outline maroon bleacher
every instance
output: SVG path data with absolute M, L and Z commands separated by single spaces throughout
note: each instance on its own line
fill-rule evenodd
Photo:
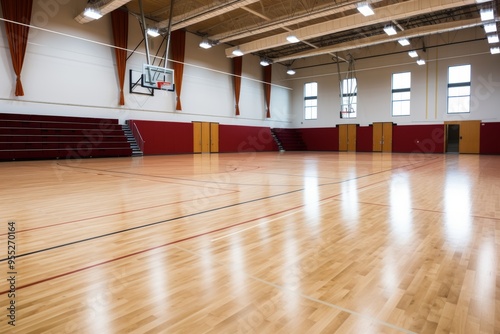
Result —
M 306 151 L 307 148 L 298 129 L 280 128 L 273 128 L 272 130 L 275 135 L 280 143 L 283 149 L 287 151 Z
M 0 160 L 58 159 L 131 156 L 132 151 L 121 127 L 116 119 L 106 119 L 41 115 L 9 114 L 0 113 Z

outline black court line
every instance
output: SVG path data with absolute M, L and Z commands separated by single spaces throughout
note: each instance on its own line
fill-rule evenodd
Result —
M 19 258 L 44 252 L 73 245 L 110 236 L 135 230 L 178 220 L 196 216 L 229 208 L 250 203 L 291 194 L 304 191 L 306 189 L 302 188 L 287 192 L 268 196 L 224 206 L 177 217 L 146 224 L 129 228 L 108 233 L 70 242 L 34 251 L 18 255 L 15 258 Z M 414 164 L 408 164 L 410 165 L 400 166 L 395 168 L 363 175 L 349 179 L 331 183 L 318 185 L 319 186 L 344 183 L 363 178 L 395 170 L 409 166 Z M 412 169 L 420 168 L 436 162 L 431 161 L 430 163 L 424 165 L 413 167 Z M 0 263 L 9 259 L 7 258 L 0 259 Z M 84 169 L 90 169 L 89 167 Z
M 178 177 L 174 177 L 157 175 L 150 175 L 137 173 L 118 171 L 85 167 L 73 166 L 66 166 L 66 167 L 75 169 L 79 169 L 102 172 L 120 174 L 135 176 L 139 176 L 156 178 L 177 180 L 193 182 L 198 183 L 210 183 L 227 185 L 248 186 L 263 186 L 286 187 L 295 186 L 299 187 L 303 184 L 291 184 L 281 185 L 248 183 L 242 183 L 222 182 L 214 180 L 196 180 Z M 378 174 L 398 169 L 403 168 L 424 162 L 428 160 L 432 161 L 439 158 L 435 157 L 434 158 L 421 160 L 415 163 L 410 163 L 406 165 L 391 168 L 377 172 L 371 173 L 366 175 L 362 175 L 351 179 L 329 182 L 318 185 L 319 186 L 324 186 L 328 185 L 337 184 L 344 182 Z M 227 173 L 231 175 L 231 173 L 240 172 L 246 172 L 235 169 L 227 172 L 217 172 L 213 174 L 223 174 Z M 261 168 L 262 167 L 257 167 L 252 170 Z M 321 179 L 321 177 L 316 177 L 317 179 Z M 266 172 L 261 174 L 267 174 Z M 250 174 L 252 172 L 249 170 Z M 59 164 L 59 162 L 58 165 L 63 166 Z

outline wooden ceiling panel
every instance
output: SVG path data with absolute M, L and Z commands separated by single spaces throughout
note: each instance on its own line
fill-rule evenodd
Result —
M 173 29 L 183 29 L 225 44 L 229 48 L 239 45 L 252 44 L 251 51 L 255 55 L 293 58 L 294 53 L 301 54 L 305 50 L 340 44 L 345 45 L 346 41 L 352 41 L 353 49 L 357 48 L 355 41 L 376 34 L 386 24 L 397 25 L 399 33 L 403 36 L 405 30 L 452 21 L 478 19 L 480 6 L 473 0 L 408 0 L 404 1 L 388 0 L 368 0 L 375 12 L 374 17 L 380 16 L 387 17 L 386 21 L 373 23 L 361 16 L 357 9 L 357 4 L 361 1 L 343 0 L 221 0 L 178 0 L 174 2 L 173 17 Z M 277 38 L 281 39 L 288 34 L 298 31 L 305 31 L 336 22 L 334 21 L 347 19 L 351 22 L 367 21 L 366 25 L 353 24 L 356 28 L 344 32 L 324 30 L 321 34 L 295 44 L 269 43 L 269 39 Z M 142 0 L 146 18 L 156 23 L 161 27 L 166 27 L 170 16 L 170 0 Z M 407 17 L 395 12 L 400 21 L 390 20 L 391 12 L 405 4 L 430 8 L 426 13 Z M 128 10 L 136 15 L 140 14 L 139 0 L 132 0 L 126 6 Z M 491 6 L 497 9 L 499 0 L 491 1 Z M 498 9 L 496 11 L 496 21 L 498 21 Z M 470 25 L 463 27 L 470 30 Z

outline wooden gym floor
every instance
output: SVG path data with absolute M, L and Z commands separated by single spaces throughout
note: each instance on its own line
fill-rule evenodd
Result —
M 298 152 L 160 156 L 137 158 L 12 162 L 0 163 L 1 306 L 0 333 L 468 333 L 500 333 L 500 156 L 357 153 L 302 153 Z M 15 262 L 8 268 L 9 221 L 15 229 Z M 10 302 L 15 301 L 15 327 L 8 324 Z

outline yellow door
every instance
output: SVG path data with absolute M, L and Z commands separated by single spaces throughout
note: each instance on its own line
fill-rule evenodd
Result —
M 393 124 L 390 122 L 385 122 L 384 124 L 383 122 L 382 141 L 382 151 L 385 152 L 392 152 L 392 128 Z
M 210 137 L 211 139 L 210 132 L 210 123 L 206 122 L 202 122 L 201 125 L 202 129 L 201 134 L 202 141 L 201 146 L 201 152 L 204 153 L 210 153 Z
M 381 152 L 382 150 L 383 130 L 383 123 L 373 123 L 373 152 Z
M 339 151 L 347 151 L 348 149 L 348 125 L 346 124 L 342 124 L 340 125 L 339 126 Z
M 356 151 L 356 134 L 357 128 L 356 124 L 350 124 L 348 125 L 347 134 L 347 151 Z
M 459 153 L 474 153 L 478 154 L 480 149 L 480 121 L 461 121 L 460 124 L 460 134 L 459 149 Z
M 201 153 L 202 151 L 202 127 L 201 122 L 193 122 L 193 152 L 196 153 Z
M 210 135 L 210 148 L 211 146 L 210 152 L 213 153 L 218 153 L 219 151 L 219 124 L 217 123 L 210 123 L 210 130 L 211 128 Z

